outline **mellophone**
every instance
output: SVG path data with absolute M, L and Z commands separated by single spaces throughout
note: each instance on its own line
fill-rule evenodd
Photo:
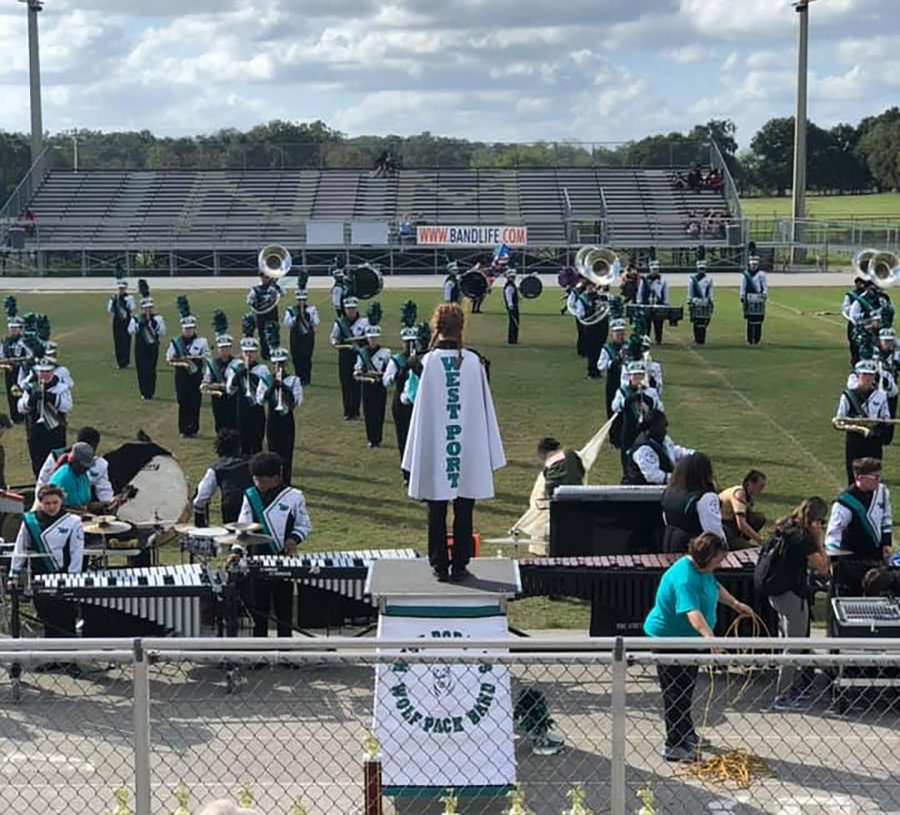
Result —
M 674 326 L 684 319 L 684 310 L 683 306 L 666 305 L 662 304 L 656 305 L 629 303 L 626 306 L 626 317 L 631 320 L 638 316 L 643 316 L 652 320 L 654 318 L 661 318 L 668 321 L 669 325 Z

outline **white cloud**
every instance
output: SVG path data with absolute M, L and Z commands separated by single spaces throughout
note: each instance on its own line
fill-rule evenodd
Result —
M 668 52 L 670 57 L 675 63 L 682 64 L 690 64 L 710 60 L 715 57 L 716 53 L 713 49 L 708 48 L 698 43 L 694 43 L 673 49 Z

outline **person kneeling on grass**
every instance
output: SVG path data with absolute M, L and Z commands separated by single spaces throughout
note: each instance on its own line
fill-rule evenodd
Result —
M 710 533 L 703 533 L 689 542 L 686 556 L 673 563 L 662 576 L 653 607 L 645 620 L 643 628 L 647 636 L 661 638 L 696 637 L 713 638 L 717 619 L 717 607 L 719 603 L 727 606 L 743 617 L 753 616 L 752 609 L 732 596 L 712 575 L 729 553 L 724 539 Z M 693 725 L 692 706 L 698 670 L 697 664 L 658 664 L 657 669 L 663 700 L 666 739 L 662 754 L 666 761 L 692 761 L 700 754 L 701 740 Z

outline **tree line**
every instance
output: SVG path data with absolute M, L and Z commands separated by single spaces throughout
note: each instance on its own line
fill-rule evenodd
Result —
M 223 129 L 211 134 L 188 137 L 159 137 L 147 130 L 136 132 L 64 131 L 48 137 L 51 166 L 72 168 L 76 158 L 80 169 L 216 169 L 367 168 L 385 151 L 393 153 L 401 167 L 481 168 L 615 166 L 687 166 L 708 156 L 702 145 L 714 138 L 742 193 L 786 195 L 792 182 L 794 123 L 793 117 L 771 118 L 754 135 L 747 150 L 738 152 L 735 123 L 730 120 L 711 120 L 688 131 L 655 135 L 619 145 L 541 142 L 529 145 L 479 142 L 424 133 L 407 137 L 393 135 L 350 137 L 320 121 L 305 123 L 274 121 L 247 130 Z M 808 188 L 815 192 L 839 194 L 900 189 L 900 109 L 893 107 L 854 125 L 842 123 L 827 129 L 808 123 Z M 30 166 L 29 140 L 26 134 L 0 131 L 0 196 L 6 199 Z

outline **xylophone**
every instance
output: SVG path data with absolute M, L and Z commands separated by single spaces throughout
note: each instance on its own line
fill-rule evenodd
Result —
M 199 564 L 182 565 L 112 569 L 74 574 L 41 575 L 33 577 L 32 590 L 35 596 L 45 595 L 67 602 L 80 603 L 85 623 L 84 636 L 103 637 L 170 635 L 185 637 L 201 636 L 202 599 L 211 599 L 221 579 Z
M 537 558 L 519 562 L 524 596 L 563 596 L 591 601 L 590 636 L 641 636 L 643 620 L 653 605 L 661 574 L 682 555 L 656 554 Z M 717 580 L 736 597 L 752 606 L 768 625 L 773 616 L 767 602 L 756 598 L 753 583 L 753 575 L 758 553 L 755 549 L 731 552 L 716 573 Z M 731 612 L 719 606 L 717 633 L 723 633 L 733 618 Z

